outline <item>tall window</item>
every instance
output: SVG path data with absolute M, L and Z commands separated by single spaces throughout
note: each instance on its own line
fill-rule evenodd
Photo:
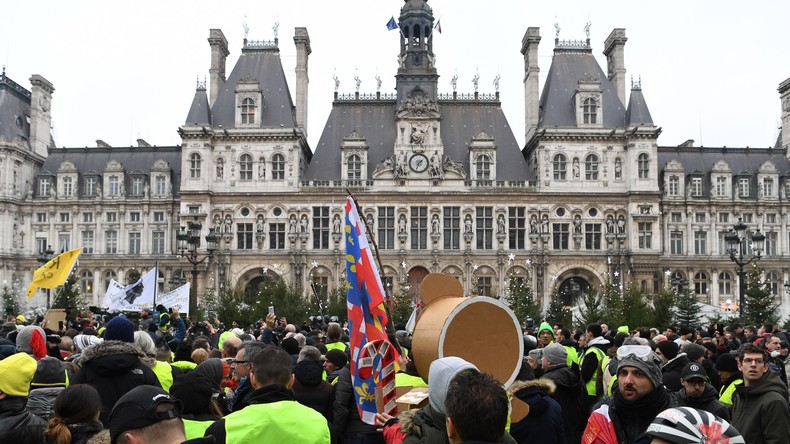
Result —
M 248 250 L 253 249 L 253 239 L 254 223 L 237 223 L 237 249 L 242 250 Z
M 723 176 L 720 176 L 716 177 L 716 196 L 721 197 L 723 197 L 727 195 L 727 178 Z
M 492 276 L 481 276 L 477 278 L 477 290 L 476 294 L 482 296 L 491 296 L 492 292 Z
M 190 162 L 190 179 L 199 179 L 201 174 L 201 156 L 197 153 L 192 153 L 189 158 Z
M 703 231 L 694 231 L 694 250 L 696 255 L 704 255 L 708 254 L 707 249 L 707 232 Z
M 414 250 L 427 249 L 428 225 L 427 207 L 413 207 L 411 210 L 411 249 Z
M 566 180 L 567 172 L 567 157 L 563 154 L 556 154 L 553 159 L 553 174 L 554 180 Z
M 638 179 L 649 179 L 649 156 L 645 153 L 643 153 L 638 156 Z
M 71 249 L 71 233 L 59 233 L 58 238 L 58 251 L 66 251 Z
M 104 285 L 103 288 L 106 288 L 105 289 L 109 287 L 110 281 L 117 278 L 117 274 L 114 271 L 110 270 L 106 270 L 104 274 L 103 281 Z
M 130 254 L 139 255 L 141 252 L 141 232 L 129 232 L 129 240 L 128 253 Z
M 678 196 L 679 194 L 679 177 L 677 176 L 670 176 L 667 189 L 669 197 L 670 196 Z
M 719 213 L 719 223 L 729 223 L 729 213 Z
M 445 250 L 460 250 L 461 226 L 460 207 L 445 207 L 443 210 L 443 242 Z
M 601 250 L 602 224 L 598 223 L 586 223 L 585 226 L 585 248 L 588 250 Z
M 250 98 L 246 98 L 242 100 L 241 111 L 241 124 L 255 124 L 255 116 L 256 108 L 255 101 Z
M 378 207 L 378 219 L 377 223 L 378 231 L 378 246 L 383 249 L 394 249 L 395 245 L 394 241 L 395 237 L 395 207 Z
M 493 207 L 478 207 L 476 210 L 476 244 L 478 250 L 493 249 L 493 244 L 494 231 L 493 226 Z
M 274 250 L 280 250 L 285 249 L 285 240 L 286 238 L 285 223 L 269 223 L 269 249 Z
M 691 180 L 691 197 L 702 197 L 703 193 L 703 183 L 701 177 L 692 177 Z
M 683 255 L 683 231 L 674 231 L 670 233 L 670 254 L 675 255 Z
M 143 178 L 141 177 L 134 177 L 132 180 L 131 194 L 137 196 L 139 196 L 143 194 Z
M 285 159 L 283 155 L 279 153 L 272 155 L 272 179 L 277 180 L 281 180 L 285 178 Z
M 704 272 L 697 272 L 694 277 L 694 288 L 695 294 L 699 295 L 703 295 L 707 294 L 708 290 L 708 275 Z
M 242 181 L 248 181 L 252 180 L 253 176 L 253 157 L 249 154 L 245 153 L 240 156 L 239 161 L 239 179 Z
M 313 207 L 313 249 L 329 249 L 330 247 L 329 241 L 330 227 L 329 207 Z
M 748 198 L 750 195 L 750 189 L 749 178 L 739 178 L 738 183 L 739 197 L 744 198 Z
M 90 197 L 96 196 L 97 180 L 96 176 L 85 177 L 85 196 Z
M 476 162 L 476 180 L 491 180 L 491 160 L 488 155 L 482 154 L 477 157 Z
M 640 249 L 648 249 L 652 248 L 652 222 L 638 222 L 638 243 Z
M 596 99 L 592 98 L 586 98 L 583 103 L 583 119 L 585 124 L 597 124 L 597 103 Z
M 771 293 L 776 297 L 780 295 L 780 279 L 778 274 L 774 272 L 768 272 L 766 275 L 765 282 L 770 290 Z
M 107 230 L 105 233 L 105 254 L 117 254 L 118 250 L 118 232 L 114 230 Z
M 553 250 L 569 250 L 569 240 L 570 236 L 569 225 L 568 223 L 554 223 L 552 226 Z
M 775 256 L 777 253 L 777 249 L 778 239 L 777 232 L 765 232 L 764 253 L 767 256 Z
M 163 175 L 157 175 L 155 181 L 155 189 L 156 195 L 161 196 L 165 195 L 167 191 L 166 190 L 166 177 Z
M 768 197 L 773 197 L 774 191 L 773 192 L 774 186 L 774 182 L 772 178 L 764 178 L 763 181 L 763 196 Z
M 598 176 L 599 160 L 597 155 L 593 154 L 588 154 L 585 159 L 585 176 L 586 180 L 598 180 Z
M 152 231 L 152 246 L 151 250 L 152 254 L 165 254 L 165 231 Z
M 63 192 L 64 193 L 62 193 L 64 197 L 68 197 L 72 196 L 73 192 L 73 181 L 72 177 L 68 176 L 62 178 Z
M 85 230 L 87 231 L 82 231 L 82 239 L 83 253 L 90 254 L 94 253 L 94 232 L 90 230 Z
M 362 177 L 362 164 L 360 156 L 356 154 L 353 154 L 348 157 L 347 162 L 347 168 L 348 180 L 360 180 Z
M 50 193 L 51 182 L 49 178 L 40 178 L 39 181 L 39 196 L 42 197 L 49 197 Z
M 508 244 L 510 249 L 524 249 L 526 244 L 525 240 L 526 238 L 526 223 L 525 208 L 521 207 L 510 207 L 508 210 Z
M 719 293 L 721 295 L 732 295 L 733 282 L 732 275 L 728 272 L 723 272 L 718 275 Z
M 164 212 L 160 211 L 157 211 L 153 213 L 153 221 L 156 222 L 164 222 Z
M 67 212 L 63 212 L 59 214 L 61 224 L 62 223 L 69 223 L 70 221 L 70 214 L 72 214 Z
M 94 277 L 92 272 L 88 270 L 84 270 L 79 274 L 80 288 L 81 294 L 89 297 L 93 295 L 93 281 Z M 84 254 L 84 248 L 83 251 Z
M 108 196 L 120 196 L 120 180 L 119 176 L 113 175 L 108 177 Z

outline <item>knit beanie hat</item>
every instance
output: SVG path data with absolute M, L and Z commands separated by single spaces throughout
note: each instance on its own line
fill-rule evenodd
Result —
M 103 342 L 103 340 L 97 336 L 82 334 L 78 334 L 73 339 L 73 343 L 76 348 L 78 352 L 82 352 L 87 348 L 93 345 Z
M 300 350 L 298 341 L 292 337 L 282 339 L 281 346 L 289 355 L 294 355 L 298 354 Z
M 39 360 L 47 355 L 46 335 L 43 329 L 38 326 L 26 326 L 18 332 L 16 339 L 17 351 L 27 353 L 33 356 L 35 360 Z
M 734 373 L 738 371 L 738 367 L 736 358 L 734 355 L 727 353 L 721 355 L 717 358 L 715 366 L 716 370 L 721 371 L 728 371 Z
M 651 350 L 649 346 L 625 346 L 619 348 L 617 356 L 618 360 L 617 371 L 624 367 L 636 367 L 648 376 L 654 388 L 662 387 L 662 375 L 659 363 L 662 360 Z M 645 347 L 644 353 L 640 352 L 640 356 L 630 353 L 623 356 L 625 349 L 642 348 Z
M 133 324 L 127 317 L 119 316 L 114 318 L 108 323 L 103 336 L 104 340 L 108 341 L 111 340 L 117 340 L 129 343 L 134 343 L 134 331 L 135 329 Z
M 342 368 L 347 364 L 348 360 L 345 352 L 336 349 L 328 350 L 325 356 L 326 359 L 338 368 Z
M 53 357 L 47 356 L 38 361 L 36 370 L 31 383 L 31 388 L 67 386 L 67 381 L 65 367 L 63 362 Z
M 567 363 L 567 351 L 563 345 L 557 343 L 553 343 L 544 348 L 543 349 L 543 355 L 547 360 L 553 364 L 558 365 Z
M 677 356 L 679 347 L 678 344 L 673 341 L 664 341 L 657 344 L 656 347 L 668 360 L 674 359 Z
M 686 353 L 689 360 L 693 362 L 697 360 L 705 355 L 705 347 L 695 343 L 688 343 L 684 345 L 684 346 L 682 351 Z
M 554 332 L 551 326 L 551 325 L 546 322 L 542 322 L 544 323 L 541 323 L 539 328 L 538 331 L 538 335 L 539 337 L 542 332 L 542 331 L 547 330 L 551 333 L 552 339 L 554 336 Z
M 0 361 L 0 391 L 8 396 L 21 397 L 27 397 L 29 389 L 30 383 L 36 371 L 36 361 L 27 354 L 20 352 Z

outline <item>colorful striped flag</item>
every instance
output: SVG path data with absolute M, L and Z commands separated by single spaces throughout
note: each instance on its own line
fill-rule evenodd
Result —
M 389 342 L 385 330 L 388 320 L 385 308 L 384 289 L 367 240 L 364 223 L 358 212 L 353 198 L 349 195 L 345 209 L 345 233 L 347 268 L 347 304 L 351 354 L 350 369 L 356 404 L 358 408 L 360 417 L 366 423 L 373 425 L 376 412 L 375 387 L 384 385 L 381 371 L 365 371 L 361 375 L 360 368 L 364 357 L 362 351 L 369 342 L 380 340 Z M 395 363 L 399 359 L 396 352 Z

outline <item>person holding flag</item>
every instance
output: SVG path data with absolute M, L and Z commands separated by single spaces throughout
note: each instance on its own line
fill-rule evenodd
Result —
M 336 387 L 336 396 L 333 405 L 334 414 L 333 429 L 334 438 L 339 442 L 383 443 L 383 437 L 374 424 L 377 411 L 375 393 L 376 387 L 384 387 L 390 380 L 394 380 L 395 366 L 398 357 L 389 343 L 385 329 L 388 319 L 385 309 L 384 290 L 367 238 L 364 223 L 359 214 L 353 196 L 348 196 L 345 209 L 345 233 L 348 284 L 347 297 L 350 359 L 349 364 L 341 370 Z M 387 350 L 387 357 L 369 354 L 370 343 L 380 344 L 379 350 Z
M 64 252 L 48 261 L 42 266 L 34 271 L 32 280 L 28 287 L 27 291 L 28 299 L 32 298 L 38 288 L 51 289 L 63 285 L 71 272 L 83 248 L 80 248 Z

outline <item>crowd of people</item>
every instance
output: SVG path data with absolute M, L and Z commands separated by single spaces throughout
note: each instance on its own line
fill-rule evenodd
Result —
M 402 327 L 389 337 L 401 357 L 394 384 L 399 388 L 428 387 L 428 404 L 394 414 L 378 413 L 373 425 L 360 419 L 349 363 L 348 331 L 334 318 L 320 318 L 298 326 L 272 314 L 245 329 L 232 320 L 226 326 L 217 319 L 191 324 L 176 311 L 159 307 L 130 318 L 122 314 L 106 319 L 86 312 L 52 330 L 40 317 L 30 322 L 21 315 L 6 322 L 0 331 L 0 443 L 226 443 L 283 442 L 354 444 L 376 443 L 667 443 L 790 443 L 790 406 L 787 382 L 788 335 L 771 325 L 665 329 L 588 324 L 583 330 L 545 323 L 523 329 L 524 357 L 515 382 L 507 388 L 471 363 L 458 357 L 444 357 L 431 362 L 427 378 L 416 370 L 410 335 Z

